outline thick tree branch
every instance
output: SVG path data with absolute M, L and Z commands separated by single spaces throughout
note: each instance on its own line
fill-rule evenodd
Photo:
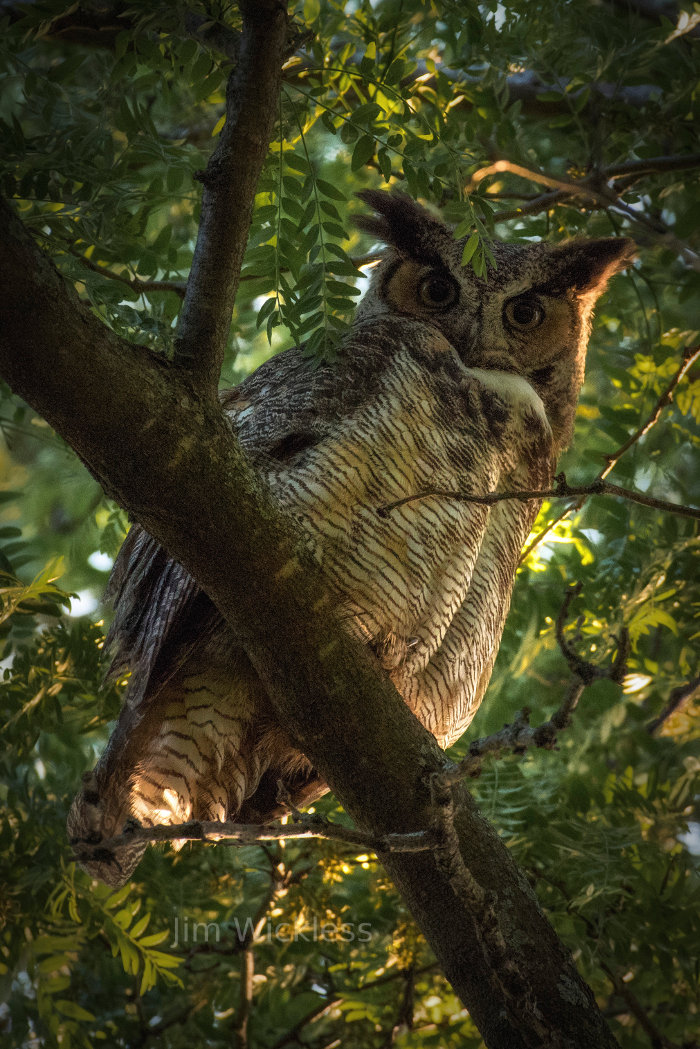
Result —
M 239 0 L 243 18 L 243 30 L 238 62 L 227 83 L 226 119 L 218 145 L 200 179 L 203 184 L 201 216 L 196 247 L 175 339 L 174 364 L 213 399 L 216 394 L 251 219 L 255 188 L 266 157 L 276 112 L 281 80 L 281 71 L 287 40 L 287 11 L 283 0 Z
M 282 723 L 334 789 L 355 822 L 374 838 L 431 829 L 432 813 L 426 777 L 444 768 L 444 753 L 407 708 L 370 653 L 341 631 L 318 569 L 302 539 L 285 520 L 246 463 L 216 402 L 196 395 L 182 372 L 108 332 L 68 288 L 10 209 L 4 204 L 0 213 L 0 280 L 14 291 L 3 303 L 5 323 L 0 331 L 0 374 L 71 444 L 108 491 L 195 576 L 235 630 L 265 686 Z M 491 960 L 468 902 L 461 898 L 431 853 L 382 852 L 380 857 L 421 927 L 457 994 L 464 1000 L 489 1046 L 517 1049 L 541 1044 L 542 1021 L 573 1047 L 609 1047 L 615 1044 L 567 951 L 557 939 L 499 837 L 482 819 L 465 789 L 455 787 L 455 829 L 472 878 L 495 894 L 499 926 L 511 961 L 530 988 L 525 998 L 509 996 L 506 1006 L 493 995 Z

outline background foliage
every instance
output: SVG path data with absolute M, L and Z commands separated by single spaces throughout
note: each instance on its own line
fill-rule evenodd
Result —
M 355 266 L 375 247 L 348 225 L 357 188 L 391 184 L 440 206 L 470 239 L 468 264 L 487 272 L 489 236 L 537 239 L 622 232 L 638 239 L 641 262 L 614 283 L 599 306 L 574 444 L 563 462 L 569 482 L 586 483 L 649 417 L 659 396 L 698 341 L 700 196 L 697 177 L 697 14 L 674 19 L 639 14 L 635 3 L 469 2 L 307 0 L 294 6 L 298 48 L 287 64 L 275 140 L 261 180 L 223 378 L 230 385 L 293 340 L 306 340 L 310 354 L 334 355 L 364 278 Z M 108 735 L 123 682 L 101 688 L 101 590 L 128 523 L 69 451 L 28 408 L 4 392 L 0 406 L 2 625 L 2 856 L 1 1025 L 6 1045 L 223 1045 L 480 1046 L 482 1042 L 374 860 L 330 842 L 149 851 L 132 884 L 116 893 L 94 884 L 71 863 L 63 828 L 70 797 Z M 698 762 L 691 735 L 698 541 L 693 520 L 599 496 L 553 527 L 524 563 L 488 697 L 468 735 L 494 731 L 525 705 L 540 722 L 559 704 L 570 676 L 553 629 L 568 583 L 583 583 L 566 633 L 584 659 L 608 665 L 622 626 L 631 632 L 632 651 L 623 688 L 601 680 L 589 688 L 558 751 L 530 753 L 487 765 L 473 787 L 486 815 L 500 828 L 603 1005 L 623 1047 L 698 1045 L 698 837 L 689 832 Z M 196 234 L 201 170 L 223 119 L 225 84 L 240 16 L 229 3 L 67 4 L 49 1 L 0 8 L 2 186 L 40 242 L 97 313 L 120 334 L 168 353 Z M 675 503 L 697 504 L 700 376 L 687 373 L 654 427 L 623 454 L 610 479 Z M 544 505 L 538 533 L 563 510 L 555 503 Z M 683 701 L 650 732 L 674 692 Z M 331 798 L 317 807 L 343 820 Z

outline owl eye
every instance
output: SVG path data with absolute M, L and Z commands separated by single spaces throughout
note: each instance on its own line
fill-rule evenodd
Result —
M 454 283 L 450 278 L 440 275 L 429 275 L 422 280 L 418 288 L 418 295 L 421 303 L 425 306 L 435 309 L 444 309 L 452 305 L 457 297 L 457 289 Z
M 545 312 L 538 299 L 530 296 L 521 296 L 506 303 L 504 310 L 504 320 L 509 327 L 524 331 L 532 330 L 540 325 L 544 321 Z

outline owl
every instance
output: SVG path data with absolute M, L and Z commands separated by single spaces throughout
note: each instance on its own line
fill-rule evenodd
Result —
M 381 516 L 377 509 L 428 489 L 479 494 L 550 487 L 558 455 L 571 438 L 594 304 L 609 277 L 631 261 L 632 243 L 622 239 L 579 240 L 557 244 L 493 244 L 496 265 L 483 280 L 461 263 L 464 243 L 455 239 L 449 226 L 405 195 L 368 190 L 359 194 L 375 213 L 357 219 L 359 226 L 387 246 L 335 361 L 319 364 L 295 346 L 268 361 L 239 385 L 222 393 L 222 405 L 243 449 L 283 511 L 295 519 L 327 581 L 340 626 L 369 647 L 419 720 L 445 748 L 465 731 L 482 700 L 496 657 L 520 553 L 538 511 L 538 502 L 506 500 L 486 506 L 433 495 L 410 501 Z M 130 820 L 149 827 L 194 819 L 262 823 L 281 814 L 278 782 L 296 805 L 308 804 L 328 789 L 278 723 L 266 692 L 231 629 L 191 575 L 137 524 L 124 541 L 108 587 L 116 611 L 108 639 L 114 674 L 131 673 L 123 708 L 105 751 L 74 800 L 67 822 L 73 847 L 94 846 L 84 868 L 114 887 L 129 879 L 146 845 L 99 850 L 99 843 L 119 834 Z

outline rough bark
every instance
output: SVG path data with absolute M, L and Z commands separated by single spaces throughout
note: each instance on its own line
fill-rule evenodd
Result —
M 277 1 L 240 0 L 244 25 L 237 65 L 227 84 L 226 119 L 218 144 L 204 172 L 199 175 L 203 188 L 198 238 L 176 334 L 174 364 L 190 371 L 201 389 L 206 389 L 212 399 L 216 394 L 251 218 L 256 185 L 266 156 L 276 116 L 281 74 L 281 61 L 287 38 L 287 4 Z

